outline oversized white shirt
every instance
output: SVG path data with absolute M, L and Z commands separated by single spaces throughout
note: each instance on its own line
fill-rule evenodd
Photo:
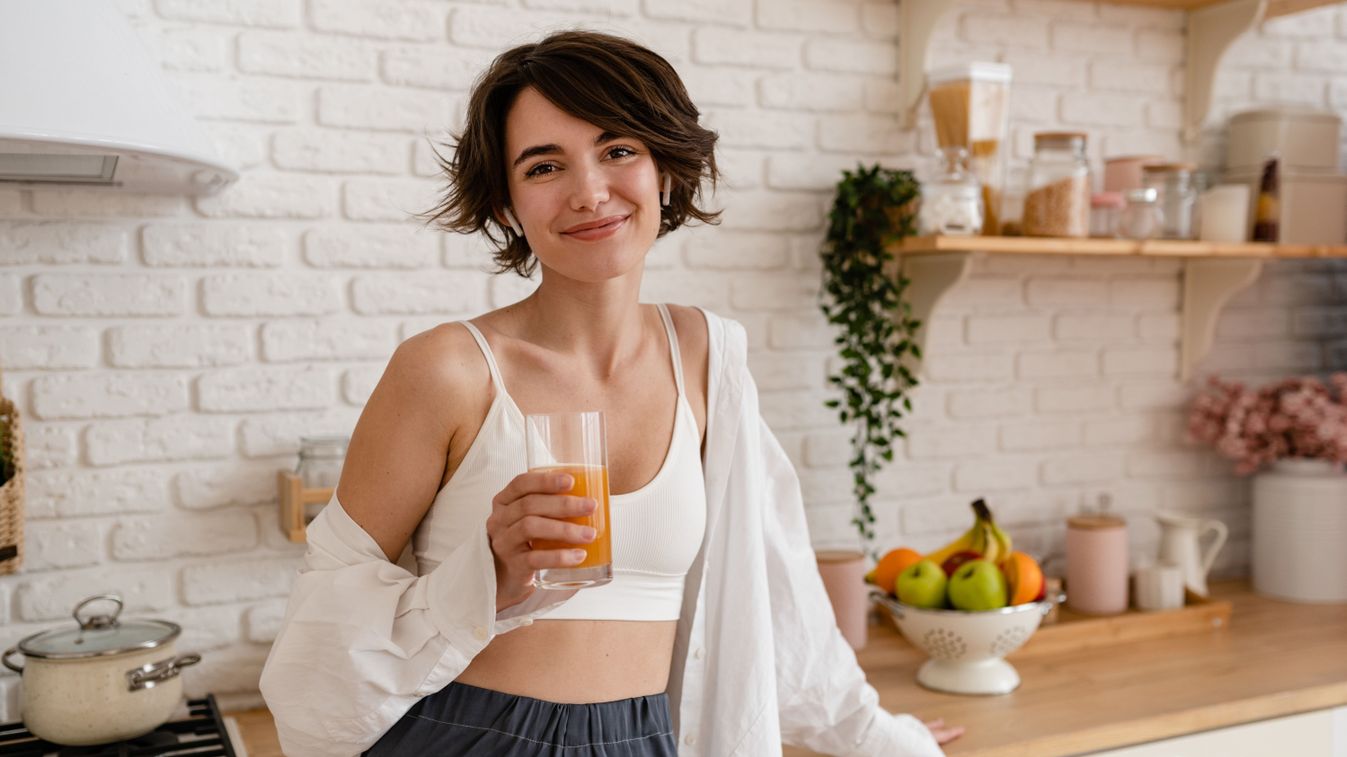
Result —
M 780 754 L 782 741 L 833 755 L 926 757 L 943 753 L 925 726 L 912 716 L 886 713 L 836 626 L 810 544 L 798 479 L 788 458 L 760 416 L 756 388 L 747 367 L 747 339 L 740 324 L 705 312 L 709 335 L 708 406 L 704 468 L 708 511 L 703 545 L 687 577 L 668 690 L 681 755 L 685 757 L 757 757 Z M 574 593 L 536 591 L 524 602 L 496 614 L 494 562 L 484 527 L 423 577 L 387 560 L 376 542 L 343 511 L 335 496 L 308 528 L 306 563 L 295 582 L 284 621 L 262 673 L 261 690 L 275 720 L 283 751 L 290 757 L 348 757 L 368 748 L 420 699 L 452 682 L 493 637 L 543 616 Z

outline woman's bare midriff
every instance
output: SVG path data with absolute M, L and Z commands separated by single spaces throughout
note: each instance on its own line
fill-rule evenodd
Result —
M 668 683 L 677 621 L 539 620 L 496 637 L 455 680 L 463 684 L 559 703 L 591 703 L 617 700 L 664 692 Z

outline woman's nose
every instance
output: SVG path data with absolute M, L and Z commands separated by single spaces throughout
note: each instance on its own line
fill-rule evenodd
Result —
M 607 180 L 602 171 L 597 167 L 584 166 L 573 170 L 572 175 L 574 183 L 572 190 L 571 204 L 573 210 L 591 210 L 596 208 L 608 199 L 609 194 Z

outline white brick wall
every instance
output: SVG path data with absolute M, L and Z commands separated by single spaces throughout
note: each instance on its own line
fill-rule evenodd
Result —
M 0 644 L 60 621 L 85 595 L 120 590 L 132 611 L 178 620 L 207 660 L 186 674 L 190 693 L 217 692 L 231 705 L 255 704 L 258 675 L 303 548 L 283 541 L 275 520 L 274 470 L 292 467 L 301 435 L 349 432 L 398 341 L 444 320 L 468 317 L 525 296 L 534 283 L 484 274 L 485 244 L 427 231 L 409 217 L 432 206 L 440 183 L 429 142 L 460 126 L 468 87 L 493 55 L 546 29 L 586 26 L 633 36 L 673 60 L 721 141 L 723 227 L 680 231 L 652 251 L 643 297 L 708 306 L 746 324 L 764 412 L 801 474 L 816 545 L 851 546 L 847 429 L 824 406 L 834 336 L 817 311 L 818 245 L 838 172 L 863 160 L 910 166 L 933 141 L 925 108 L 919 130 L 902 130 L 896 120 L 898 11 L 893 0 L 546 0 L 350 2 L 346 0 L 149 0 L 121 3 L 184 102 L 244 178 L 220 196 L 194 200 L 73 190 L 0 190 L 0 360 L 5 392 L 26 410 L 29 465 L 28 562 L 22 575 L 0 577 Z M 1237 574 L 1248 566 L 1247 489 L 1219 460 L 1183 442 L 1183 408 L 1193 388 L 1176 380 L 1181 268 L 1176 262 L 1045 257 L 984 258 L 932 319 L 924 383 L 896 461 L 878 479 L 879 546 L 934 547 L 966 526 L 968 500 L 986 495 L 1019 541 L 1042 555 L 1060 551 L 1061 518 L 1105 491 L 1134 518 L 1138 555 L 1155 546 L 1146 507 L 1189 509 L 1225 519 L 1234 534 L 1217 570 Z M 1178 154 L 1185 36 L 1183 13 L 1075 0 L 962 0 L 936 30 L 929 61 L 1003 60 L 1015 66 L 1013 146 L 1016 166 L 1028 157 L 1033 131 L 1068 127 L 1089 131 L 1091 156 L 1155 148 Z M 1217 348 L 1202 367 L 1256 380 L 1347 365 L 1347 272 L 1335 264 L 1270 264 L 1259 282 L 1234 300 L 1217 327 Z M 1273 23 L 1234 46 L 1217 78 L 1211 128 L 1240 108 L 1285 98 L 1347 110 L 1347 11 L 1330 8 Z M 17 717 L 14 678 L 0 677 L 0 721 Z

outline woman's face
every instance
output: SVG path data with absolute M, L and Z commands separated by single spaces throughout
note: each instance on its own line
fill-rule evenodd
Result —
M 660 223 L 660 176 L 652 156 L 641 141 L 607 132 L 560 109 L 531 87 L 520 92 L 506 118 L 506 165 L 512 209 L 534 254 L 543 266 L 578 281 L 600 282 L 637 270 L 656 238 Z

